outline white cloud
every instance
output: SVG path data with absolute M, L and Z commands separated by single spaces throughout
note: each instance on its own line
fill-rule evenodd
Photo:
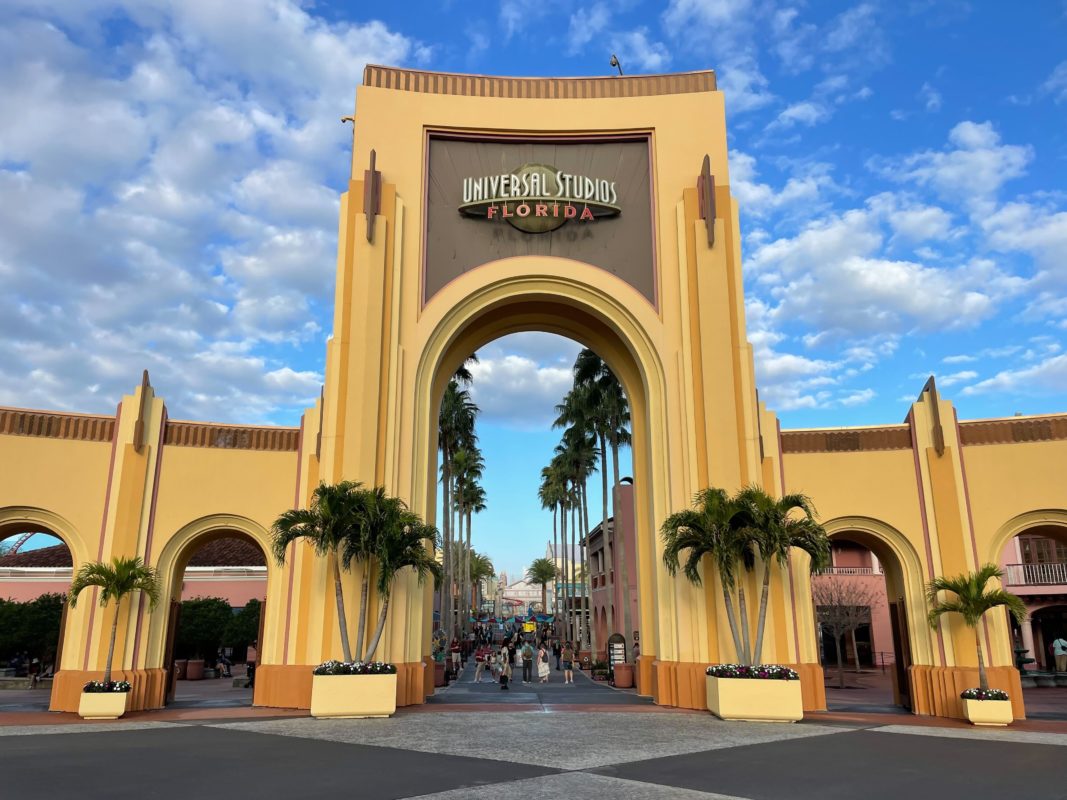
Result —
M 989 198 L 997 192 L 1003 184 L 1024 174 L 1033 156 L 1032 147 L 1001 144 L 1000 137 L 990 122 L 979 123 L 965 121 L 956 125 L 949 133 L 949 148 L 939 151 L 926 150 L 898 159 L 872 159 L 870 166 L 885 177 L 900 181 L 912 181 L 923 186 L 929 186 L 947 198 L 969 202 L 979 202 Z
M 935 88 L 925 81 L 919 91 L 919 99 L 927 112 L 935 112 L 940 110 L 942 106 L 942 96 Z
M 652 72 L 661 72 L 666 70 L 671 60 L 670 50 L 662 42 L 651 40 L 647 28 L 640 28 L 632 31 L 613 33 L 610 38 L 613 50 L 617 55 L 624 68 L 631 71 Z
M 1041 87 L 1042 92 L 1051 95 L 1056 103 L 1067 101 L 1067 61 L 1063 61 L 1057 65 Z
M 606 2 L 598 2 L 587 8 L 580 8 L 570 16 L 567 35 L 568 51 L 572 55 L 581 52 L 584 46 L 591 41 L 598 34 L 605 30 L 611 21 L 611 13 Z
M 96 4 L 62 3 L 16 5 L 0 30 L 0 81 L 8 89 L 0 95 L 0 269 L 10 310 L 0 317 L 0 403 L 109 412 L 146 366 L 174 416 L 250 421 L 293 421 L 301 405 L 316 396 L 321 377 L 315 366 L 297 371 L 286 365 L 293 358 L 321 364 L 322 332 L 332 297 L 338 198 L 352 133 L 337 118 L 351 111 L 353 93 L 366 62 L 422 62 L 430 50 L 380 23 L 327 22 L 294 0 L 166 3 L 112 1 L 104 15 Z
M 729 154 L 730 184 L 733 194 L 737 197 L 742 213 L 760 218 L 774 211 L 794 207 L 803 207 L 809 211 L 824 191 L 833 187 L 833 182 L 824 165 L 810 165 L 804 174 L 791 176 L 781 188 L 774 188 L 770 184 L 757 181 L 758 171 L 755 158 L 742 150 L 734 149 Z
M 978 360 L 976 356 L 961 354 L 959 355 L 955 355 L 947 356 L 942 359 L 942 363 L 951 364 L 970 363 Z
M 823 105 L 809 101 L 803 101 L 790 105 L 777 115 L 775 120 L 767 126 L 767 130 L 788 129 L 798 125 L 810 127 L 829 118 L 831 113 L 828 108 Z
M 972 380 L 977 377 L 979 373 L 973 370 L 966 370 L 954 373 L 937 377 L 938 382 L 944 387 L 948 387 L 960 383 Z
M 525 430 L 542 429 L 550 425 L 555 417 L 554 408 L 573 384 L 573 363 L 580 346 L 572 341 L 548 334 L 531 333 L 505 337 L 481 349 L 478 354 L 479 361 L 469 366 L 474 377 L 472 397 L 482 411 L 482 419 L 508 427 Z
M 873 389 L 867 388 L 859 391 L 852 392 L 843 397 L 839 400 L 840 404 L 847 407 L 852 407 L 865 404 L 869 402 L 877 395 Z
M 963 389 L 963 395 L 974 395 L 992 393 L 1031 395 L 1049 394 L 1062 396 L 1067 393 L 1067 355 L 1055 355 L 1030 366 L 1000 372 L 995 376 Z

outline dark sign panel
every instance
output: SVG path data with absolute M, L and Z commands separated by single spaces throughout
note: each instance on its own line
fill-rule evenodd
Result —
M 505 139 L 474 140 L 433 134 L 429 141 L 429 155 L 426 216 L 424 303 L 460 274 L 492 261 L 515 256 L 555 256 L 581 261 L 613 273 L 641 292 L 651 302 L 655 303 L 655 281 L 649 146 L 647 136 L 622 140 L 543 140 L 519 142 Z

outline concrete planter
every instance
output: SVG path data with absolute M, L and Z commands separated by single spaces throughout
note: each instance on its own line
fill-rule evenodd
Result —
M 1012 706 L 1010 700 L 974 700 L 964 699 L 963 704 L 965 717 L 972 724 L 978 726 L 1006 726 L 1013 722 Z
M 634 668 L 632 664 L 624 663 L 619 663 L 614 665 L 614 685 L 618 688 L 632 688 L 634 684 Z
M 84 719 L 98 720 L 107 719 L 116 719 L 124 716 L 127 706 L 128 692 L 81 692 L 78 714 Z
M 204 677 L 205 663 L 203 659 L 191 659 L 187 661 L 186 679 L 191 681 L 198 680 L 202 680 Z
M 310 714 L 316 718 L 348 718 L 389 717 L 396 711 L 397 674 L 381 675 L 313 675 L 313 682 Z
M 793 722 L 803 719 L 803 707 L 800 680 L 767 680 L 740 678 L 721 678 L 706 676 L 707 709 L 722 720 Z

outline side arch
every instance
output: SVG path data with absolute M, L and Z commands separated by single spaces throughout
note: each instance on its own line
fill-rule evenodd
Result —
M 1014 538 L 1032 528 L 1044 526 L 1060 528 L 1063 536 L 1067 537 L 1067 509 L 1042 509 L 1023 513 L 1012 518 L 1001 525 L 993 536 L 986 554 L 987 558 L 984 563 L 999 563 L 1000 555 L 1007 544 Z
M 267 566 L 267 606 L 263 609 L 266 616 L 264 623 L 265 628 L 272 626 L 277 615 L 276 603 L 270 601 L 277 593 L 282 569 L 271 556 L 271 539 L 268 531 L 255 521 L 239 515 L 216 514 L 202 517 L 186 524 L 168 538 L 155 564 L 161 583 L 161 601 L 152 614 L 144 666 L 149 669 L 164 668 L 163 659 L 166 642 L 168 617 L 168 601 L 180 599 L 182 577 L 186 566 L 197 549 L 213 540 L 237 536 L 249 540 L 262 549 Z M 261 652 L 266 650 L 260 642 Z
M 911 543 L 899 530 L 877 519 L 861 516 L 843 516 L 822 523 L 830 538 L 847 538 L 869 548 L 879 559 L 885 571 L 888 590 L 902 597 L 905 605 L 912 662 L 919 665 L 935 665 L 932 633 L 926 619 L 925 582 L 921 559 Z
M 45 509 L 27 506 L 9 506 L 0 509 L 0 539 L 37 528 L 52 533 L 63 541 L 71 553 L 75 573 L 81 564 L 94 560 L 95 554 L 84 537 L 73 524 L 60 515 Z

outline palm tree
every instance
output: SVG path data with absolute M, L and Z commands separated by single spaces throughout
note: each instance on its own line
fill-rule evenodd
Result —
M 272 551 L 279 565 L 284 565 L 289 544 L 298 539 L 305 539 L 314 549 L 316 553 L 329 559 L 334 578 L 335 597 L 342 650 L 346 663 L 352 660 L 340 573 L 342 568 L 348 569 L 355 552 L 363 546 L 357 541 L 362 529 L 358 508 L 365 496 L 355 494 L 362 484 L 352 481 L 343 481 L 332 486 L 321 482 L 312 495 L 311 507 L 307 509 L 292 509 L 281 514 L 272 525 Z M 343 547 L 348 554 L 347 560 L 339 558 L 339 552 Z
M 588 576 L 588 549 L 583 543 L 588 527 L 588 513 L 586 488 L 589 474 L 593 471 L 597 456 L 595 436 L 574 425 L 565 431 L 561 444 L 555 449 L 564 476 L 568 481 L 575 500 L 572 510 L 577 524 L 573 525 L 572 539 L 579 547 L 583 567 L 582 574 Z M 590 644 L 590 633 L 584 610 L 585 606 L 583 599 L 579 612 L 578 638 L 584 648 Z M 583 579 L 581 593 L 583 598 L 590 595 Z
M 786 566 L 792 547 L 810 554 L 812 571 L 822 568 L 829 561 L 829 542 L 825 530 L 814 520 L 814 511 L 808 498 L 797 494 L 775 499 L 759 488 L 749 486 L 732 496 L 720 488 L 707 488 L 697 494 L 693 508 L 670 515 L 662 526 L 661 533 L 665 542 L 664 562 L 670 574 L 676 574 L 686 553 L 683 574 L 694 584 L 701 584 L 700 566 L 705 556 L 709 556 L 719 571 L 726 613 L 739 663 L 760 664 L 769 591 L 769 578 L 772 565 Z M 750 647 L 749 624 L 744 582 L 739 570 L 752 571 L 758 561 L 763 563 L 764 573 L 754 652 Z M 801 516 L 789 516 L 795 509 L 803 512 Z M 735 591 L 737 596 L 736 614 L 733 599 Z
M 542 612 L 547 613 L 547 594 L 546 590 L 547 584 L 555 579 L 557 574 L 557 567 L 549 558 L 540 558 L 533 561 L 526 573 L 526 577 L 529 582 L 541 586 L 542 598 Z
M 444 541 L 443 565 L 444 569 L 443 594 L 440 607 L 443 616 L 442 627 L 449 631 L 450 637 L 454 632 L 454 568 L 451 562 L 450 545 L 453 533 L 452 516 L 454 509 L 454 493 L 453 458 L 457 450 L 474 444 L 474 424 L 479 408 L 471 401 L 469 390 L 460 387 L 462 377 L 450 380 L 443 396 L 439 413 L 439 447 L 442 456 L 441 477 L 443 496 L 442 510 Z M 469 377 L 464 365 L 458 373 L 464 372 Z
M 475 607 L 480 610 L 481 606 L 481 593 L 480 589 L 482 581 L 492 579 L 495 575 L 495 569 L 490 559 L 485 555 L 472 550 L 469 555 L 469 572 L 472 585 L 476 589 L 474 603 Z
M 947 613 L 957 613 L 962 616 L 965 624 L 974 631 L 976 646 L 980 689 L 988 691 L 989 687 L 981 646 L 978 624 L 982 616 L 990 609 L 1004 606 L 1020 624 L 1025 620 L 1027 611 L 1024 602 L 1017 596 L 1001 589 L 986 589 L 986 585 L 992 578 L 1000 579 L 1004 575 L 996 564 L 987 563 L 976 571 L 949 578 L 937 577 L 927 585 L 927 600 L 930 607 L 928 618 L 931 627 L 935 627 L 941 616 Z M 941 600 L 938 594 L 943 591 L 955 594 L 955 599 Z
M 613 480 L 611 485 L 616 489 L 619 484 L 619 449 L 631 441 L 629 429 L 630 415 L 627 399 L 618 378 L 603 360 L 591 350 L 587 348 L 580 351 L 573 368 L 575 385 L 588 387 L 585 414 L 592 424 L 594 432 L 599 439 L 602 469 L 602 530 L 607 531 L 607 472 L 605 464 L 609 447 L 612 455 Z M 623 634 L 629 636 L 633 630 L 630 597 L 626 566 L 626 541 L 617 536 L 614 542 L 615 573 L 623 583 Z M 612 491 L 612 514 L 614 519 L 618 519 L 617 501 Z M 614 628 L 613 620 L 608 624 Z
M 746 539 L 752 541 L 764 567 L 756 636 L 752 664 L 760 665 L 769 593 L 770 566 L 773 561 L 782 569 L 788 565 L 790 549 L 797 548 L 810 556 L 810 570 L 814 572 L 826 566 L 830 559 L 830 544 L 825 530 L 815 519 L 815 510 L 810 498 L 802 494 L 792 493 L 776 499 L 759 487 L 747 487 L 738 493 L 735 499 L 741 510 L 739 518 Z M 792 515 L 797 511 L 801 512 L 801 516 Z
M 471 522 L 473 513 L 479 513 L 485 510 L 485 492 L 478 482 L 484 472 L 484 459 L 476 444 L 476 437 L 472 432 L 467 441 L 453 454 L 452 465 L 453 480 L 455 485 L 453 503 L 458 513 L 458 537 L 462 543 L 464 521 L 466 525 L 466 540 L 465 551 L 469 553 L 471 545 Z M 470 593 L 469 558 L 463 557 L 460 561 L 460 597 L 465 598 L 464 605 L 469 601 Z M 469 614 L 462 613 L 465 609 L 461 609 L 464 630 L 468 629 Z
M 135 591 L 139 591 L 149 598 L 151 607 L 155 607 L 159 599 L 159 584 L 156 570 L 145 565 L 140 557 L 130 558 L 115 556 L 110 563 L 98 562 L 85 563 L 74 577 L 68 595 L 69 606 L 75 607 L 79 594 L 89 586 L 100 587 L 99 602 L 102 607 L 106 607 L 110 600 L 115 599 L 116 610 L 112 623 L 108 651 L 105 664 L 104 683 L 111 683 L 112 666 L 118 623 L 119 612 L 122 599 Z
M 747 663 L 747 655 L 743 647 L 732 595 L 735 584 L 740 554 L 735 533 L 735 519 L 741 510 L 724 490 L 717 488 L 707 488 L 696 494 L 693 508 L 671 514 L 662 525 L 661 532 L 665 545 L 663 559 L 669 574 L 675 575 L 680 567 L 682 553 L 686 554 L 683 573 L 690 582 L 700 585 L 702 581 L 700 566 L 705 556 L 709 556 L 718 568 L 725 608 L 735 650 L 740 663 Z
M 375 537 L 376 545 L 373 557 L 377 567 L 377 580 L 376 585 L 381 601 L 377 625 L 368 647 L 364 661 L 371 661 L 381 639 L 388 613 L 393 583 L 399 572 L 405 568 L 414 568 L 420 584 L 429 576 L 437 577 L 440 572 L 440 567 L 433 554 L 438 538 L 438 531 L 432 526 L 426 525 L 397 498 L 389 498 L 389 513 L 381 517 Z M 430 543 L 429 549 L 426 544 L 428 539 Z
M 557 518 L 565 491 L 564 483 L 557 465 L 553 464 L 545 467 L 541 470 L 541 483 L 538 493 L 542 508 L 546 509 L 551 508 L 553 513 L 553 563 L 558 563 L 561 555 Z M 560 581 L 554 581 L 554 595 L 553 612 L 558 614 Z

